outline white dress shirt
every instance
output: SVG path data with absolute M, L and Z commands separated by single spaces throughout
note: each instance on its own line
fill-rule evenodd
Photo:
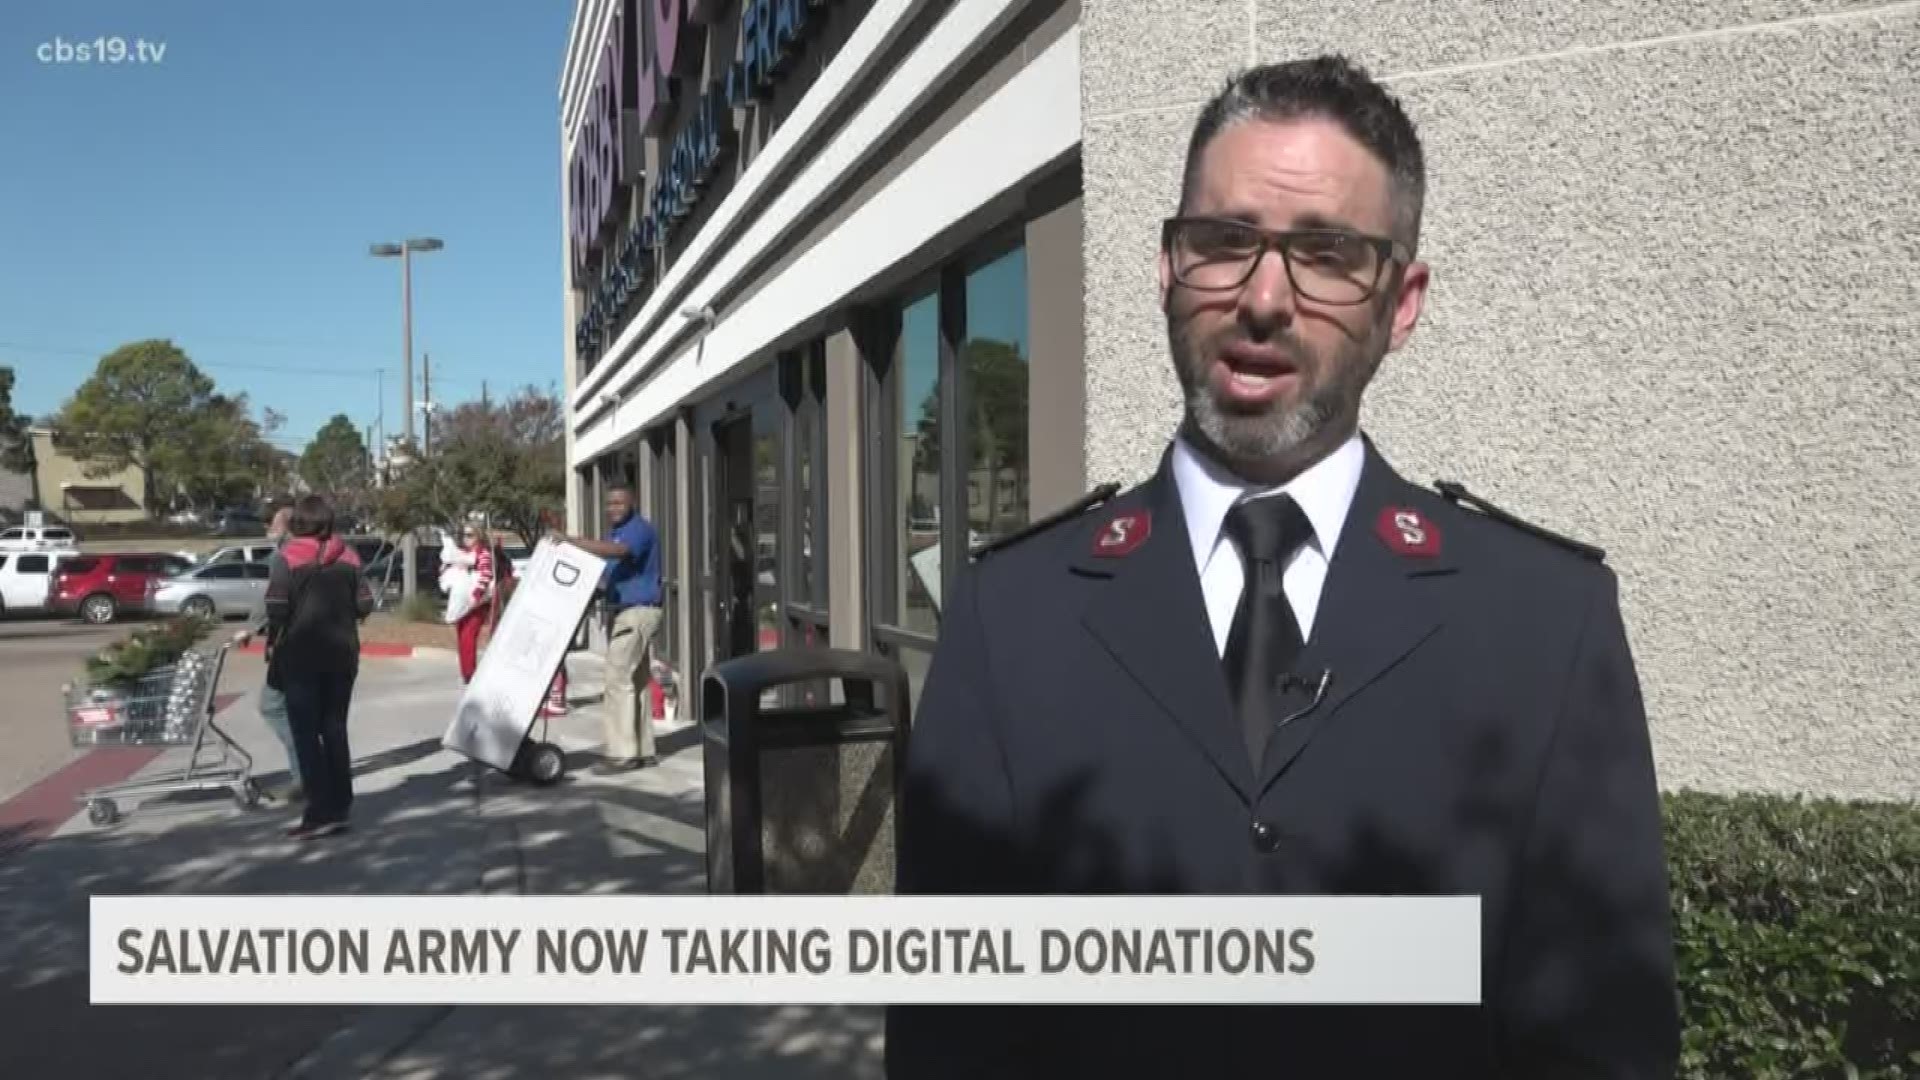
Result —
M 1300 625 L 1301 641 L 1309 641 L 1329 566 L 1354 497 L 1364 462 L 1364 445 L 1357 433 L 1336 451 L 1279 488 L 1260 488 L 1239 479 L 1179 439 L 1174 447 L 1172 466 L 1218 652 L 1223 655 L 1245 578 L 1245 560 L 1223 528 L 1228 511 L 1240 500 L 1287 493 L 1296 501 L 1313 528 L 1313 538 L 1296 552 L 1283 571 L 1283 586 Z

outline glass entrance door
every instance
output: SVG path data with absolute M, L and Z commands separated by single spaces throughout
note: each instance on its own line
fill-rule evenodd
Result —
M 717 424 L 714 431 L 716 494 L 713 504 L 716 514 L 712 532 L 715 541 L 714 564 L 717 570 L 714 593 L 717 661 L 757 651 L 756 634 L 756 549 L 753 424 L 750 415 Z
M 724 392 L 702 412 L 701 424 L 707 431 L 704 476 L 705 571 L 701 606 L 711 623 L 706 664 L 781 646 L 782 449 L 788 415 L 776 392 L 771 370 Z

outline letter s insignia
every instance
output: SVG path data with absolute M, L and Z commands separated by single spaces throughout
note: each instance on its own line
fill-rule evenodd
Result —
M 1418 546 L 1424 543 L 1426 535 L 1419 516 L 1410 511 L 1398 511 L 1395 515 L 1395 523 L 1406 543 L 1411 546 Z
M 1439 555 L 1441 548 L 1441 534 L 1437 526 L 1417 511 L 1402 507 L 1392 507 L 1382 510 L 1376 521 L 1375 533 L 1389 549 L 1402 556 L 1429 558 Z
M 1110 519 L 1098 533 L 1094 546 L 1094 555 L 1104 557 L 1118 557 L 1126 555 L 1138 548 L 1148 537 L 1151 531 L 1151 517 L 1143 512 L 1132 512 L 1118 515 Z

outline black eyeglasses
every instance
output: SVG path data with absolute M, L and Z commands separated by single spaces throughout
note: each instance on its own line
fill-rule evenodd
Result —
M 1267 251 L 1279 251 L 1294 293 L 1316 302 L 1332 305 L 1355 305 L 1373 296 L 1396 257 L 1411 257 L 1404 247 L 1392 239 L 1335 229 L 1269 230 L 1241 221 L 1203 217 L 1174 217 L 1163 222 L 1163 247 L 1168 255 L 1174 280 L 1183 287 L 1204 291 L 1229 291 L 1244 287 Z

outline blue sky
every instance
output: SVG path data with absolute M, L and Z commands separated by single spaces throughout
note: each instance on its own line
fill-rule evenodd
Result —
M 447 249 L 414 258 L 414 346 L 417 380 L 423 352 L 432 354 L 436 398 L 452 404 L 531 383 L 559 389 L 563 340 L 557 84 L 572 6 L 564 0 L 476 4 L 442 0 L 341 0 L 244 5 L 217 0 L 7 0 L 0 37 L 0 364 L 16 368 L 15 407 L 36 416 L 53 412 L 113 346 L 146 337 L 172 337 L 221 387 L 288 415 L 277 443 L 296 452 L 332 414 L 346 412 L 364 432 L 380 412 L 377 369 L 385 368 L 385 431 L 401 431 L 400 263 L 369 257 L 368 244 L 419 235 L 443 238 Z M 103 37 L 166 47 L 157 64 L 45 64 L 36 55 L 42 42 L 90 43 Z

